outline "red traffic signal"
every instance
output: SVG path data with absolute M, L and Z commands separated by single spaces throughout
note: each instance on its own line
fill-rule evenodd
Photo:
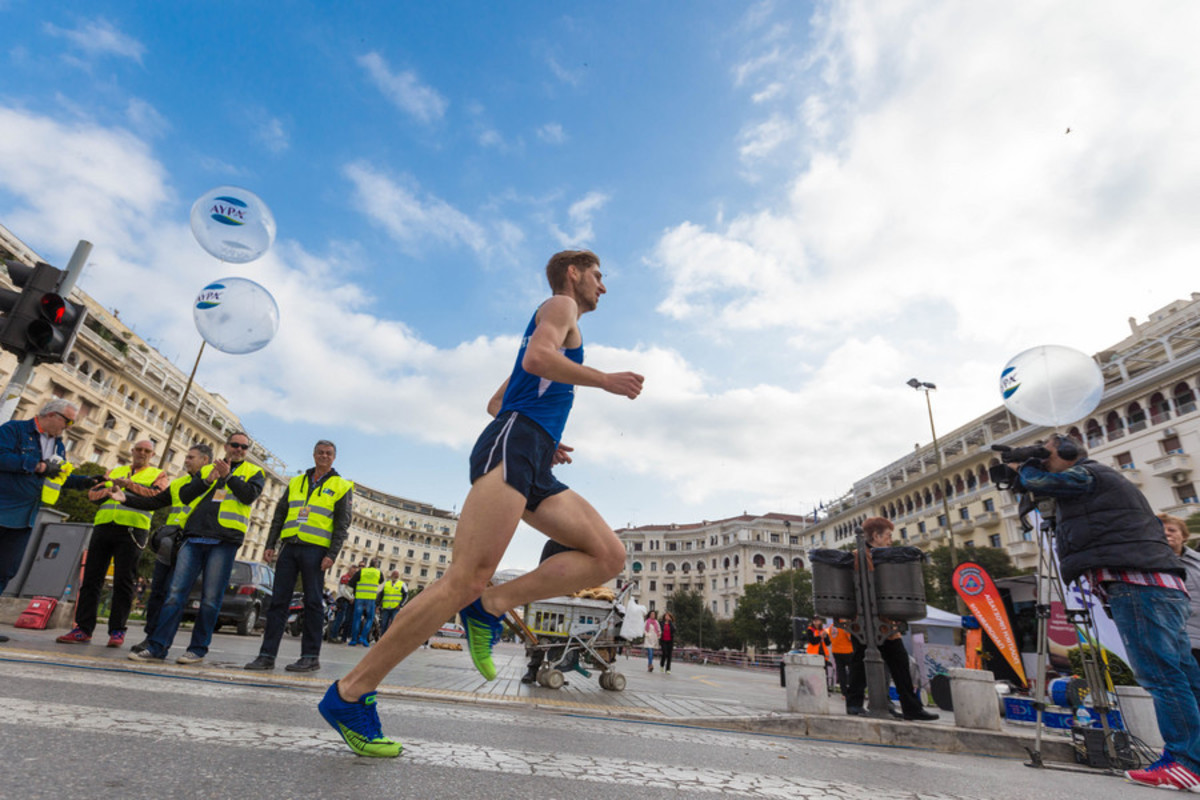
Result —
M 61 270 L 41 262 L 33 267 L 9 259 L 5 263 L 14 286 L 23 288 L 21 292 L 0 289 L 0 310 L 6 313 L 0 324 L 0 347 L 23 357 L 31 352 L 38 362 L 61 362 L 66 358 L 86 317 L 86 307 L 65 299 L 56 292 L 63 275 Z

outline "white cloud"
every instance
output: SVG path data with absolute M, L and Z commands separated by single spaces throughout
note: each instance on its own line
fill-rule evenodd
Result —
M 50 23 L 44 23 L 44 32 L 56 37 L 65 38 L 88 56 L 115 56 L 136 61 L 140 64 L 146 48 L 141 42 L 117 29 L 111 22 L 102 18 L 82 22 L 78 27 L 70 29 L 62 28 Z
M 128 104 L 126 114 L 133 129 L 138 135 L 144 138 L 159 138 L 168 132 L 171 127 L 169 122 L 149 103 L 133 97 Z
M 366 162 L 358 161 L 347 165 L 342 171 L 353 185 L 353 201 L 358 209 L 386 231 L 398 242 L 411 248 L 428 239 L 449 243 L 463 244 L 480 254 L 489 247 L 484 228 L 465 214 L 441 199 L 427 194 L 422 198 L 420 189 L 412 178 L 396 179 L 378 170 Z
M 595 214 L 606 205 L 611 198 L 607 193 L 592 191 L 579 200 L 571 204 L 568 210 L 569 230 L 565 231 L 556 225 L 551 225 L 551 232 L 562 247 L 584 247 L 594 239 L 593 219 Z
M 278 154 L 288 151 L 290 145 L 290 138 L 283 121 L 276 117 L 266 117 L 255 126 L 255 136 L 271 153 Z
M 448 103 L 434 88 L 422 83 L 414 71 L 393 72 L 383 57 L 378 52 L 371 52 L 357 58 L 357 62 L 365 69 L 371 81 L 393 105 L 423 123 L 430 123 L 441 119 L 445 113 Z
M 560 145 L 566 142 L 567 136 L 561 124 L 555 122 L 551 122 L 541 126 L 537 130 L 537 135 L 540 140 L 549 144 Z

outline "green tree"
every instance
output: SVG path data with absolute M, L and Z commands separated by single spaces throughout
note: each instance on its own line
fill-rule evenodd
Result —
M 720 650 L 722 649 L 743 650 L 746 642 L 738 636 L 734 628 L 733 619 L 717 619 L 716 624 L 716 635 L 714 641 L 711 645 L 706 645 L 706 649 Z
M 712 648 L 718 640 L 717 621 L 711 610 L 705 607 L 703 597 L 699 592 L 692 590 L 679 590 L 668 596 L 666 600 L 666 609 L 674 615 L 679 642 L 684 645 L 693 645 Z
M 943 610 L 953 610 L 956 606 L 956 593 L 953 588 L 952 579 L 954 569 L 951 565 L 949 547 L 941 546 L 930 552 L 930 562 L 924 565 L 924 580 L 927 603 Z M 1020 574 L 1006 551 L 1001 548 L 985 547 L 975 547 L 957 550 L 959 563 L 970 561 L 981 565 L 994 580 Z
M 793 606 L 797 617 L 811 617 L 813 613 L 811 575 L 801 570 L 786 570 L 776 575 L 766 582 L 747 585 L 733 616 L 733 630 L 736 636 L 747 644 L 763 649 L 773 643 L 781 650 L 790 649 L 793 641 L 792 617 Z

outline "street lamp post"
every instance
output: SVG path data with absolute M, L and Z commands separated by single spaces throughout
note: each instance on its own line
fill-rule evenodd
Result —
M 944 514 L 948 531 L 949 552 L 952 571 L 958 565 L 954 537 L 953 526 L 944 483 L 944 459 L 938 443 L 930 397 L 930 391 L 937 388 L 935 384 L 921 381 L 915 378 L 910 378 L 906 384 L 916 390 L 924 391 L 927 407 L 934 449 L 937 459 L 937 478 L 941 495 Z
M 795 628 L 796 607 L 795 594 L 795 570 L 793 550 L 791 534 L 791 520 L 785 520 L 784 523 L 788 544 L 789 591 L 791 611 L 789 621 L 792 631 L 792 649 L 796 649 Z

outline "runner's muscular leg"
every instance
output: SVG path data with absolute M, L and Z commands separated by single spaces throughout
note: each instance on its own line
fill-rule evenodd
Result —
M 457 612 L 480 596 L 499 563 L 515 531 L 525 504 L 524 496 L 503 482 L 502 470 L 494 469 L 474 482 L 464 504 L 456 530 L 451 565 L 443 576 L 418 594 L 398 611 L 385 635 L 338 684 L 343 699 L 353 700 L 377 688 L 391 670 L 432 635 Z
M 526 511 L 523 519 L 548 537 L 574 550 L 557 554 L 543 562 L 534 570 L 514 580 L 487 589 L 483 595 L 483 605 L 489 612 L 498 614 L 534 601 L 600 585 L 620 573 L 624 566 L 625 554 L 624 545 L 595 509 L 580 494 L 568 489 L 543 500 L 535 512 Z

